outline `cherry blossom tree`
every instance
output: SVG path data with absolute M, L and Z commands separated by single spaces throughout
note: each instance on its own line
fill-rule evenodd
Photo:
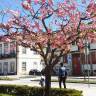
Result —
M 19 44 L 23 46 L 28 47 L 32 50 L 36 51 L 39 55 L 40 54 L 44 61 L 45 67 L 45 96 L 49 96 L 51 85 L 51 73 L 53 69 L 54 66 L 59 62 L 61 58 L 69 52 L 70 52 L 71 44 L 74 42 L 76 42 L 80 49 L 84 47 L 83 40 L 84 40 L 86 36 L 87 38 L 90 42 L 95 42 L 96 40 L 96 32 L 95 34 L 96 26 L 96 5 L 94 0 L 81 0 L 81 2 L 77 0 L 59 0 L 58 2 L 54 0 L 55 1 L 51 0 L 23 0 L 21 5 L 23 8 L 24 10 L 22 15 L 22 12 L 11 10 L 7 10 L 6 13 L 9 14 L 7 13 L 11 14 L 11 18 L 9 19 L 7 23 L 3 24 L 3 23 L 0 24 L 0 28 L 5 29 L 7 33 L 7 34 L 6 38 L 12 40 L 16 40 L 17 44 Z M 80 9 L 82 5 L 82 7 L 84 8 Z M 2 39 L 6 41 L 8 40 L 4 39 Z

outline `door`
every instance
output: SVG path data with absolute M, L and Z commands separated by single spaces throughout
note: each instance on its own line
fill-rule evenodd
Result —
M 76 53 L 72 54 L 72 61 L 73 71 L 73 75 L 81 75 L 81 71 L 80 60 L 80 54 L 79 53 Z

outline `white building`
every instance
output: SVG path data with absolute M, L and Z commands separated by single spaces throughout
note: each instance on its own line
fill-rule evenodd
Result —
M 41 63 L 41 59 L 40 55 L 39 55 L 35 52 L 31 50 L 28 48 L 23 47 L 19 45 L 17 45 L 15 41 L 11 41 L 13 42 L 6 42 L 8 43 L 4 42 L 0 42 L 0 73 L 1 75 L 6 74 L 15 74 L 20 75 L 25 74 L 29 74 L 29 71 L 32 69 L 36 69 L 40 71 L 41 71 L 42 67 Z

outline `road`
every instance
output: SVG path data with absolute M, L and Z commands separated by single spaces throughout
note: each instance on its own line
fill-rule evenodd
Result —
M 90 86 L 87 85 L 89 84 L 85 84 L 73 83 L 67 83 L 66 86 L 67 84 L 67 88 L 73 89 L 82 90 L 83 92 L 83 96 L 96 96 L 96 84 L 90 84 Z M 39 83 L 39 81 L 32 81 L 32 78 L 28 78 L 24 79 L 16 80 L 12 81 L 8 81 L 0 80 L 0 84 L 11 84 L 22 85 L 35 86 L 40 86 Z M 59 87 L 58 82 L 52 82 L 52 87 L 54 87 L 58 88 Z

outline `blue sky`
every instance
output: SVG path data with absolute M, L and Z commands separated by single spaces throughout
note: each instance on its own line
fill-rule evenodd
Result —
M 19 10 L 17 9 L 22 10 L 22 7 L 20 6 L 21 2 L 20 1 L 22 0 L 0 0 L 0 11 L 3 10 L 11 9 L 14 10 Z M 0 18 L 0 23 L 1 21 L 1 16 Z
M 23 10 L 21 6 L 21 0 L 0 0 L 0 11 L 3 10 L 11 9 L 14 10 L 20 10 L 22 13 Z M 5 14 L 3 22 L 4 21 L 5 22 L 7 20 L 8 16 L 6 15 Z M 0 24 L 2 21 L 2 15 L 0 15 Z M 65 0 L 53 0 L 56 2 L 61 1 L 61 2 Z M 82 10 L 83 10 L 83 9 L 82 5 L 81 8 L 79 5 L 79 9 Z M 82 0 L 77 0 L 80 5 L 80 1 Z M 89 1 L 91 0 L 87 0 L 87 2 Z M 7 18 L 6 19 L 6 17 L 7 17 Z M 1 32 L 0 31 L 0 33 L 1 33 Z
M 9 8 L 10 9 L 16 9 L 20 7 L 20 1 L 22 0 L 0 0 L 0 10 Z
M 21 9 L 22 11 L 21 5 L 20 7 L 21 3 L 22 0 L 0 0 L 0 10 L 8 9 L 12 9 L 16 10 L 17 9 Z M 65 0 L 52 0 L 56 2 L 60 1 L 61 2 Z M 75 0 L 78 1 L 80 3 L 81 0 Z M 85 1 L 89 1 L 91 0 L 87 0 Z M 82 7 L 81 6 L 81 8 L 82 8 Z
M 22 8 L 20 6 L 21 2 L 20 1 L 22 0 L 0 0 L 0 11 L 9 9 L 18 10 L 18 9 L 22 10 Z M 0 24 L 2 21 L 2 15 L 0 13 Z M 6 17 L 6 16 L 5 14 L 4 17 L 4 21 Z M 8 17 L 8 16 L 7 15 L 7 17 Z

